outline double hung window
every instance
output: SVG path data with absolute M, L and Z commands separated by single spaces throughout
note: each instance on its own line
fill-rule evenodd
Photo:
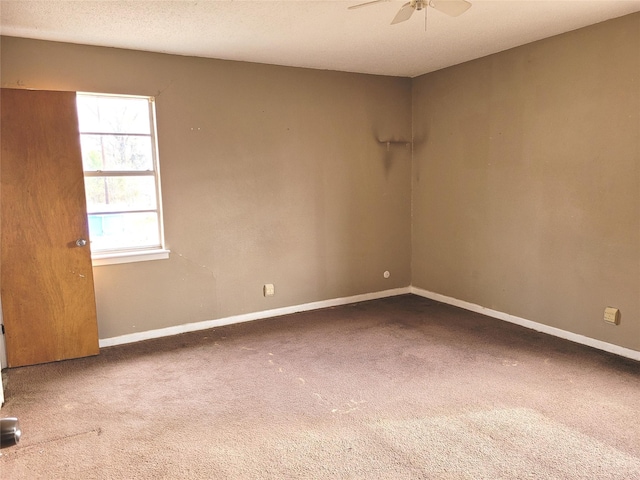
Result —
M 154 97 L 127 96 L 83 93 L 77 93 L 77 104 L 92 255 L 96 258 L 134 256 L 164 252 L 161 198 L 155 126 Z

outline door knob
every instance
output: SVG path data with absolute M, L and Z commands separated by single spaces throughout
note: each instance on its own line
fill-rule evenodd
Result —
M 77 247 L 82 247 L 86 246 L 87 242 L 85 239 L 81 238 L 79 239 L 77 239 L 75 243 Z

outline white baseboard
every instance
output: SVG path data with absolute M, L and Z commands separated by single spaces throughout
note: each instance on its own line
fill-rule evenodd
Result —
M 411 286 L 346 297 L 327 300 L 227 317 L 218 319 L 180 325 L 119 336 L 99 340 L 100 348 L 112 346 L 213 328 L 233 324 L 274 317 L 312 310 L 356 303 L 411 293 L 423 297 L 478 313 L 581 344 L 638 361 L 640 361 L 640 351 L 634 350 L 605 342 L 498 311 L 475 304 Z
M 411 286 L 409 287 L 410 293 L 478 313 L 522 326 L 531 329 L 601 350 L 635 360 L 640 362 L 640 351 L 638 351 L 612 344 L 574 333 L 529 320 L 502 312 L 494 310 L 475 304 L 425 290 Z
M 130 343 L 184 333 L 202 330 L 233 324 L 285 315 L 295 313 L 355 303 L 410 293 L 410 286 L 382 291 L 321 301 L 263 311 L 192 323 L 123 335 L 99 340 L 100 348 Z

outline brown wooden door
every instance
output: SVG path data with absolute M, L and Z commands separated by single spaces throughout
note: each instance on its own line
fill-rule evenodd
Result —
M 93 276 L 89 243 L 83 173 L 75 98 L 75 92 L 60 92 L 2 89 L 0 101 L 1 154 L 0 159 L 1 264 L 0 279 L 8 367 L 21 366 L 93 355 L 99 352 Z M 86 239 L 86 246 L 76 246 L 77 239 Z

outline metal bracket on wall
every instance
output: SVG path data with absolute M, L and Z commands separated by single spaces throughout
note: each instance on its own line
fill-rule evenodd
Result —
M 378 140 L 378 142 L 382 144 L 386 144 L 387 150 L 388 151 L 390 150 L 390 146 L 393 145 L 403 145 L 407 147 L 411 146 L 411 142 L 407 141 L 387 140 L 386 141 Z

